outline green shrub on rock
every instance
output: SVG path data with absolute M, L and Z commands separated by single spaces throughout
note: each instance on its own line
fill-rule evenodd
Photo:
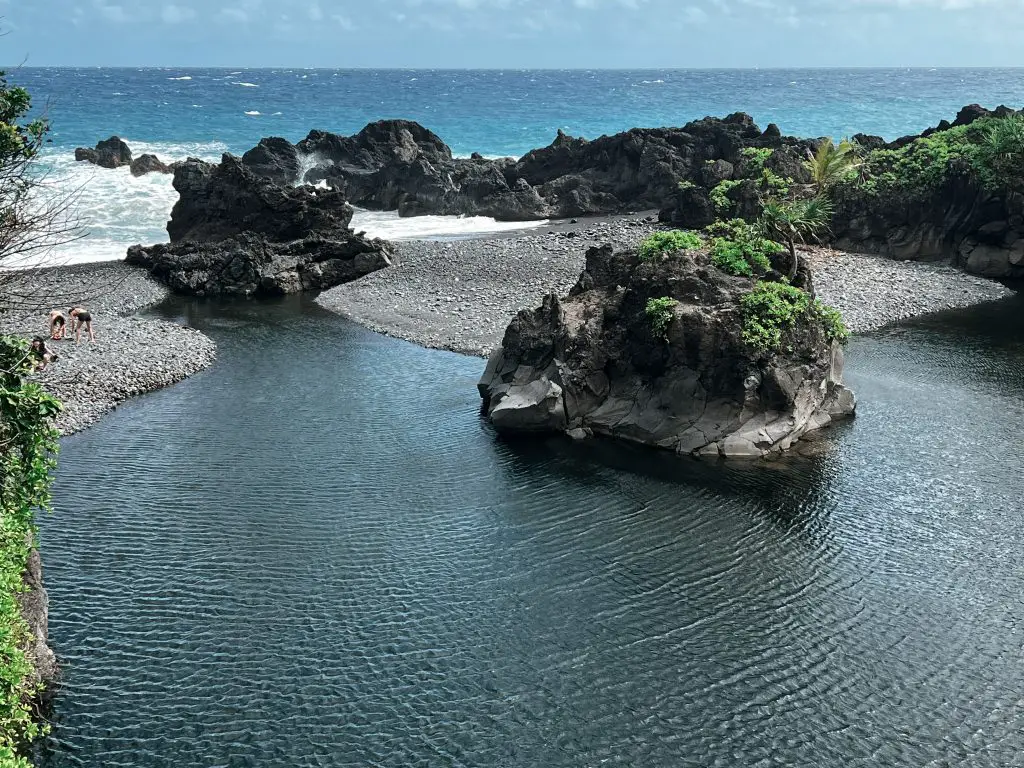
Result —
M 667 330 L 673 318 L 673 311 L 679 302 L 669 297 L 651 298 L 646 303 L 645 311 L 650 323 L 652 334 L 658 337 L 667 338 Z
M 650 260 L 662 253 L 683 250 L 697 250 L 704 246 L 703 240 L 699 234 L 693 232 L 681 230 L 655 232 L 643 241 L 638 250 L 639 257 L 643 260 Z
M 715 210 L 719 214 L 726 214 L 731 210 L 733 203 L 728 197 L 728 193 L 734 188 L 742 183 L 742 180 L 737 180 L 724 180 L 718 183 L 709 193 L 709 198 Z
M 732 275 L 749 277 L 766 272 L 771 268 L 770 256 L 783 250 L 783 246 L 762 236 L 756 228 L 740 219 L 715 222 L 705 230 L 712 236 L 711 255 L 713 264 L 722 271 Z
M 763 352 L 772 352 L 781 348 L 783 333 L 787 330 L 794 328 L 801 322 L 821 322 L 826 337 L 831 341 L 845 341 L 849 334 L 837 310 L 809 297 L 808 293 L 785 282 L 758 282 L 754 289 L 741 299 L 743 319 L 742 339 L 753 348 Z

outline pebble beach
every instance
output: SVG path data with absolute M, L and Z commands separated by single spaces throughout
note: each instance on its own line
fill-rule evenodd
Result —
M 574 285 L 583 269 L 587 247 L 609 243 L 618 248 L 634 247 L 658 226 L 649 214 L 549 226 L 541 234 L 515 235 L 448 242 L 417 241 L 399 243 L 399 264 L 326 291 L 318 299 L 320 304 L 376 331 L 425 346 L 485 357 L 500 343 L 506 326 L 518 311 L 539 306 L 544 295 L 552 290 L 562 296 Z M 916 316 L 1010 297 L 1014 292 L 997 281 L 976 277 L 945 265 L 895 261 L 881 257 L 841 252 L 825 248 L 803 248 L 802 253 L 813 265 L 817 297 L 840 311 L 851 333 L 864 333 Z
M 33 377 L 65 405 L 55 424 L 64 436 L 84 429 L 127 398 L 173 384 L 213 364 L 217 351 L 213 341 L 198 331 L 171 322 L 137 316 L 142 309 L 165 299 L 169 291 L 148 277 L 145 271 L 115 261 L 42 270 L 26 276 L 16 304 L 5 307 L 0 315 L 0 332 L 30 337 L 38 335 L 48 339 L 48 312 L 56 307 L 65 310 L 78 303 L 89 309 L 94 319 L 96 342 L 89 342 L 84 332 L 80 344 L 71 339 L 46 342 L 59 358 Z

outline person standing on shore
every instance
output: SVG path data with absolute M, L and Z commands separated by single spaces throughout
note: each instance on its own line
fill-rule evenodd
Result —
M 52 340 L 59 340 L 70 337 L 66 319 L 62 311 L 57 309 L 49 311 L 49 322 L 50 336 Z
M 88 333 L 90 342 L 94 342 L 95 339 L 91 314 L 85 309 L 81 307 L 74 307 L 69 312 L 72 320 L 76 343 L 80 343 L 80 338 L 83 325 L 85 326 Z

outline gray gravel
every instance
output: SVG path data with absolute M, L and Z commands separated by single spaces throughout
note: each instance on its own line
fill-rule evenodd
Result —
M 563 296 L 575 284 L 582 270 L 587 247 L 607 243 L 623 248 L 635 245 L 657 227 L 649 215 L 636 215 L 580 224 L 545 227 L 541 234 L 515 235 L 444 242 L 430 241 L 406 241 L 397 243 L 399 264 L 321 293 L 317 300 L 323 307 L 339 313 L 375 331 L 430 347 L 472 355 L 485 356 L 499 343 L 511 318 L 520 310 L 539 306 L 544 295 L 554 291 Z
M 215 343 L 199 332 L 167 321 L 137 317 L 134 313 L 167 297 L 167 290 L 148 277 L 145 270 L 114 262 L 51 269 L 27 275 L 16 284 L 3 286 L 8 302 L 0 315 L 0 332 L 48 337 L 48 314 L 50 309 L 67 309 L 76 303 L 88 308 L 94 319 L 96 343 L 89 343 L 84 333 L 80 345 L 71 340 L 47 342 L 60 358 L 34 377 L 66 406 L 56 425 L 64 436 L 84 429 L 128 397 L 170 385 L 211 365 L 216 357 Z
M 949 266 L 916 262 L 896 261 L 882 257 L 815 248 L 805 253 L 813 265 L 815 283 L 818 299 L 839 309 L 850 332 L 865 332 L 917 316 L 1006 298 L 1015 293 L 997 281 L 970 275 Z
M 638 215 L 544 228 L 544 232 L 447 242 L 421 241 L 399 243 L 400 264 L 326 291 L 317 299 L 320 304 L 375 331 L 423 345 L 483 357 L 498 345 L 511 318 L 521 309 L 538 307 L 544 295 L 552 290 L 563 296 L 580 276 L 589 245 L 611 243 L 617 247 L 633 247 L 658 226 L 649 215 Z M 1012 292 L 996 281 L 974 277 L 947 266 L 892 261 L 884 258 L 813 248 L 804 253 L 815 265 L 815 282 L 819 298 L 839 309 L 852 332 L 865 332 L 914 316 L 1012 296 Z

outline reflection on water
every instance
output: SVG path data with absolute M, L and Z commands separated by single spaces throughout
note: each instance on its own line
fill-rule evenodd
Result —
M 819 457 L 746 464 L 691 461 L 605 441 L 501 441 L 481 418 L 475 386 L 483 361 L 423 349 L 368 333 L 299 298 L 268 304 L 176 304 L 164 310 L 214 335 L 221 348 L 217 365 L 186 383 L 133 401 L 91 430 L 65 441 L 53 515 L 41 521 L 54 643 L 66 666 L 66 682 L 55 703 L 56 729 L 37 756 L 43 766 L 355 766 L 1014 765 L 1024 746 L 1024 673 L 1020 664 L 1024 543 L 1020 436 L 1024 430 L 1024 305 L 1012 302 L 921 322 L 851 342 L 847 375 L 861 402 L 858 418 L 828 434 L 834 447 Z

